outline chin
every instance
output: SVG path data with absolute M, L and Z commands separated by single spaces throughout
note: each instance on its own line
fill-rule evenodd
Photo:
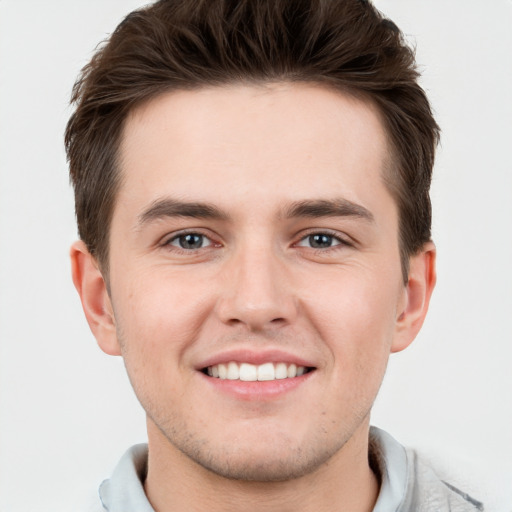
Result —
M 325 439 L 315 439 L 307 443 L 289 439 L 284 436 L 277 436 L 272 439 L 256 442 L 251 441 L 239 442 L 234 440 L 227 445 L 222 443 L 214 443 L 188 444 L 184 446 L 176 446 L 180 451 L 199 466 L 216 475 L 231 480 L 258 482 L 280 482 L 294 480 L 315 472 L 341 449 L 343 443 L 330 441 Z

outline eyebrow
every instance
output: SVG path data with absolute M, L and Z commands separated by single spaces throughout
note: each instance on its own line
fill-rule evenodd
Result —
M 304 217 L 309 218 L 332 217 L 357 217 L 373 223 L 374 218 L 372 213 L 364 207 L 343 198 L 329 200 L 303 200 L 294 202 L 285 208 L 281 215 L 285 218 L 293 218 Z M 219 220 L 227 220 L 229 215 L 211 203 L 181 201 L 171 198 L 164 198 L 155 201 L 139 215 L 139 227 L 152 221 L 169 217 L 183 217 Z
M 370 222 L 374 222 L 374 216 L 369 210 L 362 206 L 342 198 L 330 200 L 306 200 L 294 202 L 284 210 L 284 218 L 305 217 L 311 218 L 328 217 L 356 217 Z
M 163 198 L 154 202 L 145 210 L 139 216 L 139 225 L 143 225 L 152 221 L 169 217 L 185 217 L 206 219 L 225 220 L 228 218 L 227 214 L 212 204 L 199 202 L 190 202 L 182 201 L 170 198 Z

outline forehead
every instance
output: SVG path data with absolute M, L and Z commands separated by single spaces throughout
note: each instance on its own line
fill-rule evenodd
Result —
M 121 194 L 133 192 L 143 201 L 149 201 L 157 192 L 185 198 L 193 193 L 194 199 L 210 201 L 213 193 L 219 202 L 237 197 L 265 199 L 279 196 L 290 201 L 303 199 L 306 190 L 312 196 L 325 197 L 329 190 L 360 203 L 366 200 L 360 194 L 367 195 L 373 191 L 382 192 L 382 177 L 388 158 L 386 135 L 377 110 L 372 104 L 321 86 L 283 83 L 268 85 L 238 85 L 172 92 L 161 95 L 134 109 L 126 120 L 120 149 L 122 180 Z

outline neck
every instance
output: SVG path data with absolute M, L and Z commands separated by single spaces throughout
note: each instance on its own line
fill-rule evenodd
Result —
M 368 424 L 364 425 L 332 458 L 311 473 L 293 480 L 278 482 L 258 482 L 233 480 L 222 477 L 200 466 L 170 444 L 156 426 L 148 421 L 149 452 L 148 471 L 145 486 L 147 496 L 156 512 L 186 512 L 207 510 L 211 512 L 237 512 L 241 510 L 249 512 L 324 512 L 336 510 L 349 510 L 353 512 L 371 512 L 378 496 L 379 484 L 368 463 Z

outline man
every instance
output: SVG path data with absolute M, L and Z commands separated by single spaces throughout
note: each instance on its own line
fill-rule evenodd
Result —
M 72 94 L 76 109 L 67 127 L 66 140 L 81 240 L 71 250 L 73 278 L 91 328 L 102 350 L 123 357 L 130 380 L 147 416 L 148 446 L 135 446 L 124 455 L 111 479 L 102 484 L 100 494 L 104 508 L 112 512 L 224 510 L 481 511 L 481 505 L 446 482 L 385 433 L 369 426 L 370 411 L 383 377 L 389 354 L 407 348 L 422 326 L 435 282 L 435 248 L 431 240 L 429 188 L 438 130 L 423 90 L 418 86 L 413 56 L 396 26 L 365 1 L 264 1 L 160 1 L 127 17 L 84 69 Z

